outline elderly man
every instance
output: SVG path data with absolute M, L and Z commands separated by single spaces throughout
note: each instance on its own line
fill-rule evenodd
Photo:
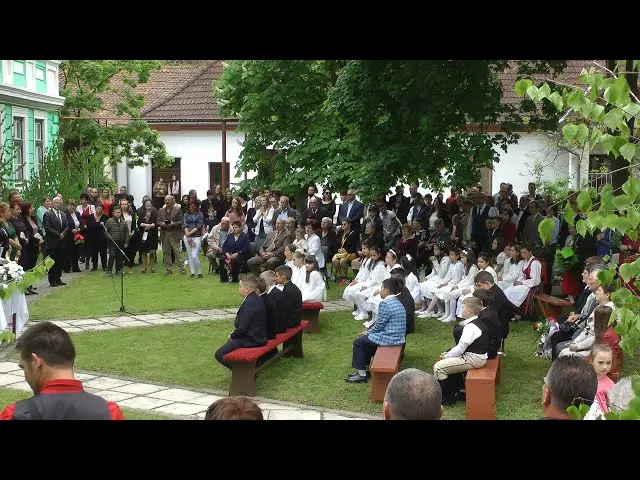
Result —
M 443 414 L 442 397 L 442 391 L 439 383 L 434 376 L 415 368 L 407 368 L 394 375 L 390 381 L 386 390 L 383 406 L 383 419 L 388 420 L 439 420 Z
M 268 234 L 264 242 L 256 255 L 248 260 L 247 264 L 252 273 L 258 277 L 261 273 L 261 265 L 267 270 L 273 270 L 280 265 L 284 264 L 284 247 L 293 241 L 291 233 L 285 229 L 285 222 L 279 218 L 276 221 L 274 230 Z
M 308 208 L 303 211 L 301 217 L 301 225 L 306 226 L 309 220 L 312 220 L 314 223 L 314 229 L 319 228 L 322 218 L 327 215 L 326 209 L 320 206 L 320 201 L 317 196 L 312 196 L 308 202 Z
M 296 224 L 300 224 L 300 213 L 296 210 L 290 207 L 289 198 L 285 196 L 280 197 L 279 207 L 275 211 L 272 218 L 272 226 L 275 227 L 275 224 L 278 218 L 286 221 L 288 217 L 294 217 Z
M 159 210 L 158 215 L 157 227 L 160 233 L 160 242 L 162 246 L 165 269 L 166 269 L 165 275 L 169 275 L 173 273 L 172 256 L 172 251 L 175 256 L 175 263 L 179 266 L 181 274 L 185 274 L 185 267 L 182 260 L 182 252 L 181 243 L 183 232 L 182 228 L 183 222 L 183 214 L 181 209 L 176 203 L 173 195 L 165 195 L 165 206 Z
M 226 238 L 229 233 L 230 225 L 230 219 L 227 217 L 223 217 L 220 223 L 213 227 L 207 238 L 208 249 L 206 255 L 209 259 L 215 274 L 219 273 L 219 269 L 222 265 L 218 263 L 222 256 L 222 247 Z

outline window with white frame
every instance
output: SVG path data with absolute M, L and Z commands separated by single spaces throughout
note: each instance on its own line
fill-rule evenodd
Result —
M 35 159 L 37 171 L 39 171 L 42 169 L 44 161 L 44 120 L 35 118 L 35 133 L 34 137 L 35 141 Z
M 24 142 L 24 131 L 25 121 L 24 117 L 13 116 L 13 148 L 12 152 L 13 162 L 13 179 L 16 181 L 20 181 L 24 180 L 25 155 Z

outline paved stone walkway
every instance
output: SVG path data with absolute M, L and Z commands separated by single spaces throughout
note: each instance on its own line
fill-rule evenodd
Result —
M 91 372 L 77 372 L 76 377 L 82 381 L 87 391 L 94 393 L 123 407 L 139 410 L 179 419 L 202 419 L 209 405 L 226 395 L 222 392 L 192 390 L 122 378 L 111 377 Z M 207 320 L 235 319 L 238 307 L 230 308 L 190 311 L 173 311 L 161 313 L 75 319 L 60 319 L 51 321 L 69 332 L 95 331 L 169 324 L 189 323 Z M 271 420 L 350 420 L 381 419 L 378 417 L 357 413 L 326 409 L 315 409 L 308 406 L 256 397 L 254 399 L 263 411 L 265 418 Z M 16 361 L 1 361 L 0 366 L 0 387 L 19 390 L 31 391 Z M 352 310 L 352 305 L 342 300 L 324 302 L 324 312 Z
M 86 390 L 111 401 L 117 402 L 119 406 L 148 412 L 178 419 L 203 419 L 208 405 L 225 396 L 219 392 L 191 390 L 159 384 L 146 383 L 130 379 L 111 377 L 92 373 L 76 372 L 76 378 L 82 381 Z M 381 419 L 374 416 L 328 409 L 315 409 L 308 406 L 257 397 L 253 398 L 262 410 L 266 420 L 352 420 Z M 18 390 L 31 391 L 17 362 L 3 360 L 0 364 L 0 387 Z
M 188 323 L 209 320 L 234 319 L 239 307 L 228 308 L 191 311 L 172 311 L 161 313 L 128 315 L 77 319 L 51 319 L 52 322 L 69 332 L 73 332 L 107 330 L 121 328 L 143 327 L 168 324 Z M 331 312 L 351 310 L 353 306 L 342 300 L 323 302 L 324 306 L 323 312 Z

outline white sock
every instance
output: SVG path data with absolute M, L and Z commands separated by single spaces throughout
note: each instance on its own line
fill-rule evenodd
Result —
M 365 375 L 366 377 L 366 370 L 358 370 L 358 373 L 359 375 L 364 377 Z

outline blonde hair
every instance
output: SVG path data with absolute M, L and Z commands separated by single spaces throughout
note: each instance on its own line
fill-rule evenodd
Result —
M 593 361 L 598 354 L 601 353 L 605 352 L 610 354 L 613 359 L 613 350 L 609 345 L 603 344 L 595 344 L 591 349 L 589 355 L 590 360 Z

